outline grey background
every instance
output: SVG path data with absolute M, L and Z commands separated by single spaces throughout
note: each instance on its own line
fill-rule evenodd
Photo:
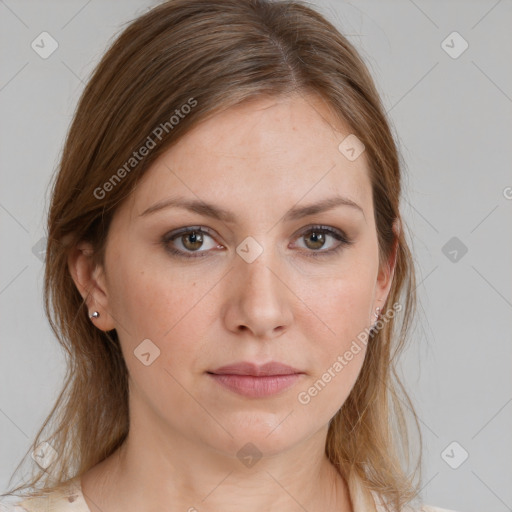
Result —
M 451 1 L 413 0 L 336 2 L 313 2 L 356 46 L 370 67 L 393 125 L 407 171 L 404 210 L 419 273 L 420 323 L 402 362 L 403 374 L 422 422 L 425 454 L 424 502 L 461 512 L 512 511 L 512 334 L 512 169 L 512 1 Z M 36 245 L 45 234 L 45 216 L 48 203 L 48 183 L 58 161 L 69 122 L 84 83 L 106 47 L 127 22 L 157 3 L 145 1 L 56 1 L 0 0 L 1 52 L 0 81 L 0 150 L 2 187 L 0 197 L 2 263 L 0 270 L 1 344 L 0 371 L 0 489 L 6 489 L 10 475 L 53 404 L 64 374 L 64 359 L 46 321 L 42 306 L 43 264 Z M 48 59 L 42 59 L 30 46 L 42 31 L 48 31 L 60 46 Z M 440 44 L 455 30 L 470 44 L 466 51 L 453 59 Z M 461 49 L 461 41 L 447 39 L 452 52 Z M 470 455 L 456 470 L 449 466 L 460 463 L 464 449 Z

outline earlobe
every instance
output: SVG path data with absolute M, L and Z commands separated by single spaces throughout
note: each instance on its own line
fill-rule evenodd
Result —
M 401 218 L 396 218 L 393 224 L 393 231 L 395 234 L 395 238 L 393 248 L 392 255 L 390 259 L 391 275 L 391 280 L 393 277 L 396 265 L 400 240 L 401 230 Z
M 390 286 L 393 279 L 395 271 L 397 260 L 399 245 L 399 240 L 398 236 L 396 236 L 393 244 L 393 248 L 388 264 L 389 271 L 388 269 L 389 278 Z
M 115 326 L 108 312 L 108 299 L 107 292 L 103 278 L 103 269 L 96 265 L 92 256 L 94 252 L 91 244 L 87 242 L 81 242 L 74 248 L 70 252 L 68 256 L 68 268 L 77 289 L 86 303 L 87 314 L 91 321 L 99 328 L 105 331 L 112 330 Z
M 395 234 L 395 237 L 392 250 L 388 261 L 384 263 L 379 273 L 378 281 L 380 286 L 378 296 L 383 297 L 382 301 L 385 305 L 391 287 L 394 276 L 398 256 L 400 231 L 401 227 L 400 220 L 396 219 L 393 225 L 393 230 Z

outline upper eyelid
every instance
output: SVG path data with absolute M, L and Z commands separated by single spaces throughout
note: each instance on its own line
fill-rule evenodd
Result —
M 318 224 L 311 224 L 300 229 L 299 232 L 293 235 L 293 241 L 316 229 L 319 231 L 323 231 L 335 238 L 337 233 L 348 244 L 354 243 L 349 236 L 341 229 L 330 226 Z M 198 231 L 207 235 L 213 239 L 220 245 L 225 245 L 221 242 L 217 242 L 215 235 L 210 232 L 214 231 L 202 225 L 191 225 L 171 231 L 171 232 L 163 237 L 166 242 L 171 242 L 175 239 L 194 231 Z M 209 252 L 207 251 L 185 251 L 188 252 Z M 339 243 L 343 243 L 342 241 L 338 239 Z

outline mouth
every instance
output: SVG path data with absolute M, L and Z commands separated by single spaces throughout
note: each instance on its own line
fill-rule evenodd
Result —
M 206 372 L 212 379 L 225 388 L 242 396 L 253 398 L 261 398 L 277 394 L 289 388 L 305 375 L 305 372 L 282 363 L 272 361 L 263 365 L 247 362 L 242 362 L 220 367 L 215 370 Z
M 250 362 L 240 362 L 220 367 L 207 373 L 219 375 L 242 375 L 258 377 L 263 376 L 278 376 L 299 374 L 303 374 L 304 372 L 286 364 L 274 361 L 272 361 L 262 365 Z

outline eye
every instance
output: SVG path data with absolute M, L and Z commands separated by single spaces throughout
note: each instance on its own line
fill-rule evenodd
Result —
M 162 241 L 166 249 L 173 254 L 186 257 L 202 257 L 211 249 L 216 248 L 222 248 L 221 244 L 217 244 L 211 235 L 207 232 L 206 228 L 198 226 L 196 227 L 188 227 L 177 232 L 172 232 L 164 236 Z
M 191 226 L 167 234 L 162 238 L 162 242 L 166 250 L 173 255 L 186 258 L 201 257 L 207 256 L 211 249 L 223 249 L 224 247 L 216 242 L 212 235 L 208 233 L 209 229 L 201 226 Z M 305 249 L 305 255 L 314 257 L 325 256 L 337 253 L 344 247 L 353 243 L 343 231 L 327 226 L 311 226 L 296 239 L 305 241 L 304 245 L 300 247 Z
M 299 236 L 298 240 L 305 240 L 304 248 L 309 249 L 308 256 L 314 257 L 327 255 L 335 253 L 342 249 L 343 247 L 354 243 L 342 231 L 326 226 L 313 226 Z

